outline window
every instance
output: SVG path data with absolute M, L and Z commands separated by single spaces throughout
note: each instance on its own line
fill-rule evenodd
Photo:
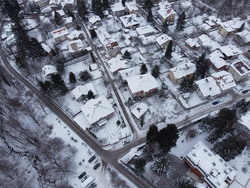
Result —
M 216 163 L 214 162 L 211 164 L 214 166 L 216 166 Z
M 203 150 L 206 154 L 207 150 L 207 149 L 203 149 Z

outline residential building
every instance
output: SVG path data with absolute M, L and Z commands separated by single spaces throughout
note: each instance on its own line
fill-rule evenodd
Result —
M 34 1 L 41 9 L 49 5 L 49 0 L 34 0 Z
M 169 70 L 169 76 L 171 80 L 175 83 L 179 83 L 185 78 L 191 78 L 194 74 L 196 70 L 196 68 L 195 64 L 188 62 L 189 63 L 185 63 L 178 65 L 177 66 L 170 69 Z
M 226 70 L 228 68 L 229 64 L 224 60 L 224 55 L 218 50 L 216 50 L 212 52 L 208 57 L 208 59 L 213 69 L 215 69 L 217 71 Z
M 134 76 L 135 76 L 135 72 L 133 68 L 126 68 L 128 69 L 120 70 L 119 73 L 120 75 L 123 81 L 124 81 L 128 78 Z
M 156 37 L 154 35 L 145 37 L 146 36 L 142 35 L 138 37 L 141 43 L 144 47 L 152 44 L 156 44 L 155 43 L 156 39 L 155 41 Z
M 235 126 L 238 133 L 242 136 L 247 139 L 247 140 L 250 145 L 250 111 L 248 111 L 245 115 L 241 116 L 239 120 L 238 121 L 239 125 L 237 126 Z
M 42 69 L 42 76 L 44 79 L 45 80 L 49 80 L 51 76 L 51 75 L 59 73 L 57 72 L 57 68 L 55 66 L 51 65 L 45 65 Z
M 166 49 L 169 43 L 172 39 L 171 37 L 165 34 L 160 35 L 159 37 L 157 37 L 155 41 L 156 41 L 156 46 L 161 49 Z
M 126 12 L 125 11 L 125 7 L 121 4 L 123 3 L 119 2 L 117 3 L 116 3 L 112 5 L 111 6 L 111 10 L 113 14 L 114 15 L 118 17 L 123 16 L 124 16 Z
M 246 30 L 241 31 L 243 32 L 236 33 L 233 39 L 234 42 L 241 46 L 245 46 L 250 45 L 250 31 L 249 31 L 245 29 Z
M 244 22 L 244 21 L 237 19 L 233 19 L 235 20 L 231 20 L 224 22 L 222 22 L 219 27 L 218 33 L 222 35 L 223 37 L 227 37 L 229 35 L 237 32 L 240 27 L 241 27 Z
M 205 34 L 202 34 L 202 35 L 198 37 L 198 43 L 205 48 L 210 50 L 211 51 L 212 51 L 220 47 L 221 47 L 218 42 L 211 40 L 209 36 Z
M 134 116 L 138 119 L 140 119 L 147 111 L 149 109 L 147 104 L 145 103 L 140 103 L 138 104 L 134 107 L 133 108 L 131 111 Z
M 247 79 L 250 72 L 250 68 L 247 64 L 242 61 L 237 61 L 233 63 L 229 66 L 228 72 L 230 72 L 235 80 L 236 81 L 240 81 L 244 79 Z
M 73 18 L 71 17 L 68 17 L 64 18 L 64 23 L 65 27 L 69 28 L 73 26 Z
M 199 141 L 195 146 L 194 144 L 192 151 L 189 153 L 184 157 L 182 159 L 191 169 L 191 171 L 199 177 L 201 181 L 204 181 L 209 187 L 214 188 L 227 188 L 234 180 L 236 176 L 236 171 L 223 159 L 218 155 L 213 153 L 203 142 Z
M 198 40 L 190 38 L 185 41 L 185 46 L 189 48 L 189 49 L 196 50 L 200 48 L 201 47 L 197 41 Z
M 96 15 L 92 16 L 89 20 L 89 21 L 93 27 L 94 26 L 101 25 L 101 18 L 99 16 Z
M 100 126 L 104 125 L 107 121 L 114 113 L 115 112 L 112 106 L 105 96 L 100 96 L 100 97 L 95 99 L 91 99 L 85 103 L 85 105 L 81 107 L 81 109 L 86 118 L 90 125 L 96 124 Z
M 159 17 L 163 25 L 166 21 L 167 22 L 171 24 L 173 24 L 176 16 L 177 15 L 175 11 L 170 7 L 172 6 L 160 6 L 159 4 L 160 8 L 157 12 L 158 13 L 158 17 Z
M 212 76 L 215 80 L 217 84 L 220 88 L 222 92 L 227 91 L 234 88 L 235 86 L 236 88 L 236 84 L 234 79 L 231 73 L 230 73 L 226 71 L 222 71 L 218 72 L 211 74 L 211 78 Z
M 69 41 L 68 48 L 69 52 L 73 53 L 79 51 L 83 50 L 85 46 L 84 45 L 82 41 L 83 40 L 78 39 L 77 40 Z
M 140 35 L 144 35 L 146 37 L 154 34 L 155 32 L 156 34 L 156 30 L 150 25 L 145 25 L 147 26 L 144 26 L 136 28 L 136 30 L 139 36 Z
M 129 68 L 128 63 L 126 60 L 122 59 L 117 56 L 113 58 L 111 58 L 111 59 L 107 61 L 107 63 L 110 69 L 110 72 L 114 74 L 121 70 Z
M 118 42 L 111 37 L 108 32 L 99 32 L 98 34 L 98 38 L 99 38 L 102 45 L 99 47 L 101 48 L 107 52 L 107 53 L 110 57 L 114 57 L 120 52 L 120 48 Z
M 135 14 L 131 14 L 129 15 L 121 16 L 120 19 L 124 27 L 125 28 L 130 29 L 140 27 L 140 23 L 136 15 Z
M 223 46 L 219 48 L 219 51 L 224 55 L 224 59 L 227 60 L 231 59 L 235 59 L 239 56 L 237 55 L 244 53 L 241 50 L 234 45 L 226 45 L 228 46 Z
M 67 36 L 69 33 L 68 34 L 68 29 L 65 27 L 61 28 L 60 28 L 51 32 L 52 35 L 56 42 L 61 42 L 65 40 L 66 40 Z
M 133 2 L 125 2 L 125 6 L 126 8 L 125 9 L 128 14 L 136 14 L 140 11 L 139 10 L 137 6 L 135 1 Z
M 74 30 L 68 34 L 67 37 L 69 40 L 84 39 L 84 35 L 83 31 L 79 30 L 81 31 L 75 30 Z
M 214 78 L 212 77 L 208 77 L 197 81 L 195 81 L 195 83 L 197 90 L 196 90 L 201 99 L 204 99 L 214 97 L 219 95 L 220 93 L 221 95 L 221 90 L 219 86 L 217 84 Z
M 89 91 L 92 91 L 95 97 L 97 94 L 96 90 L 93 84 L 91 83 L 86 83 L 88 84 L 76 86 L 71 92 L 70 90 L 70 93 L 73 99 L 74 99 L 79 102 L 85 99 Z
M 159 87 L 159 85 L 156 79 L 149 73 L 148 74 L 138 75 L 127 78 L 128 86 L 130 93 L 132 97 L 143 97 L 147 95 L 151 94 L 157 91 Z

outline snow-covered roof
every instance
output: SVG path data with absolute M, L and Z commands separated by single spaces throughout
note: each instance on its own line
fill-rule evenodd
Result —
M 145 25 L 147 26 L 141 26 L 143 27 L 136 28 L 136 30 L 138 34 L 138 35 L 142 35 L 151 34 L 152 32 L 152 34 L 156 32 L 154 28 L 150 25 Z
M 4 39 L 8 37 L 12 34 L 12 25 L 13 24 L 9 23 L 3 26 L 1 38 Z
M 119 56 L 115 56 L 117 57 L 112 58 L 107 62 L 110 68 L 110 70 L 113 74 L 114 73 L 119 70 L 128 68 L 129 67 L 127 63 L 128 63 L 126 60 L 122 59 L 119 58 Z
M 192 6 L 192 3 L 189 1 L 184 1 L 179 4 L 181 4 L 183 8 L 188 8 Z
M 222 58 L 224 57 L 222 53 L 218 50 L 216 50 L 212 52 L 208 57 L 208 58 L 212 64 L 217 68 L 215 69 L 219 69 L 225 66 L 228 66 L 228 63 Z
M 101 18 L 97 15 L 92 16 L 89 20 L 89 21 L 91 24 L 95 24 L 96 22 L 101 21 Z
M 70 32 L 70 34 L 68 34 L 67 38 L 71 40 L 78 38 L 79 38 L 80 35 L 83 35 L 83 31 L 79 30 L 81 31 L 76 30 L 72 30 L 74 31 Z
M 164 19 L 165 19 L 174 14 L 176 15 L 176 12 L 170 7 L 160 7 L 159 11 L 158 9 L 158 14 Z
M 87 95 L 90 90 L 92 91 L 95 96 L 97 93 L 95 88 L 93 84 L 92 83 L 88 83 L 84 85 L 81 85 L 77 86 L 71 91 L 70 92 L 73 98 L 78 99 L 83 95 Z
M 126 68 L 128 69 L 120 70 L 119 72 L 121 76 L 122 80 L 126 80 L 128 77 L 135 76 L 135 72 L 133 68 Z
M 89 65 L 91 69 L 91 71 L 97 70 L 98 69 L 98 65 L 95 63 L 93 63 Z
M 134 26 L 135 25 L 141 24 L 140 23 L 138 19 L 135 14 L 131 14 L 129 15 L 121 16 L 120 19 L 122 23 L 125 28 Z
M 41 44 L 42 46 L 45 51 L 49 53 L 50 51 L 51 53 L 51 50 L 50 46 L 46 45 L 48 44 L 42 43 Z
M 242 52 L 239 48 L 234 45 L 226 45 L 228 46 L 223 46 L 219 48 L 220 51 L 228 57 L 230 56 L 234 56 L 237 55 L 242 54 Z
M 53 36 L 53 38 L 58 38 L 65 35 L 68 35 L 68 29 L 65 27 L 61 27 L 63 28 L 60 28 L 51 32 Z
M 227 32 L 231 32 L 234 31 L 239 28 L 241 27 L 241 26 L 244 22 L 243 20 L 235 19 L 234 20 L 230 20 L 225 22 L 223 22 L 220 24 L 222 28 L 223 27 Z
M 204 98 L 208 97 L 212 97 L 217 95 L 221 93 L 220 87 L 217 84 L 215 80 L 211 77 L 209 77 L 196 81 L 195 82 L 197 86 L 198 86 L 200 91 Z
M 197 41 L 197 39 L 194 39 L 190 38 L 186 40 L 185 43 L 187 44 L 192 48 L 196 47 L 196 48 L 200 47 L 200 46 Z
M 112 12 L 116 12 L 125 10 L 125 7 L 121 4 L 123 3 L 119 2 L 117 3 L 116 3 L 112 5 L 111 4 L 111 8 Z
M 223 91 L 234 88 L 235 86 L 236 88 L 236 84 L 233 78 L 232 74 L 226 71 L 219 71 L 221 72 L 217 72 L 210 75 L 215 79 L 215 80 L 219 86 L 222 91 Z
M 155 39 L 156 37 L 154 35 L 145 37 L 146 36 L 142 35 L 138 37 L 141 41 L 143 45 L 148 45 L 154 43 L 155 43 Z
M 148 73 L 148 74 L 132 76 L 132 77 L 127 78 L 128 85 L 132 93 L 136 93 L 142 91 L 147 92 L 153 89 L 155 89 L 159 87 L 159 85 L 157 81 L 152 75 Z
M 250 41 L 250 32 L 248 30 L 244 30 L 236 34 L 237 35 L 241 37 L 245 43 L 249 43 Z
M 161 46 L 167 42 L 173 39 L 169 36 L 165 34 L 163 34 L 161 35 L 160 36 L 156 38 L 156 43 L 160 45 Z
M 81 107 L 81 109 L 90 124 L 92 124 L 98 122 L 99 120 L 108 116 L 113 113 L 114 113 L 114 110 L 112 106 L 106 98 L 105 96 L 100 96 L 100 97 L 95 99 L 91 99 L 85 103 L 85 105 Z
M 205 34 L 203 34 L 197 38 L 199 39 L 201 45 L 205 47 L 207 47 L 211 49 L 211 51 L 212 51 L 220 47 L 221 47 L 218 42 L 211 40 L 209 36 Z
M 65 12 L 61 9 L 56 11 L 60 16 L 65 16 Z
M 73 18 L 71 16 L 69 17 L 64 18 L 64 20 L 65 24 L 70 23 L 74 22 L 73 21 Z
M 221 188 L 228 188 L 228 184 L 224 181 L 226 180 L 230 182 L 233 181 L 236 175 L 236 171 L 223 159 L 218 155 L 214 154 L 205 144 L 200 141 L 193 147 L 193 148 L 191 152 L 187 154 L 186 159 L 191 162 L 192 165 L 197 166 L 198 170 L 204 173 L 204 177 L 207 183 L 211 185 L 212 187 Z
M 68 49 L 70 52 L 74 52 L 79 51 L 83 49 L 84 49 L 84 45 L 82 41 L 83 40 L 78 39 L 77 40 L 69 41 L 68 45 Z
M 137 11 L 138 9 L 138 8 L 135 2 L 125 2 L 125 5 L 129 11 Z
M 57 70 L 55 66 L 51 65 L 45 65 L 42 69 L 42 73 L 44 78 L 49 75 L 57 73 Z
M 247 64 L 242 61 L 237 61 L 233 63 L 229 66 L 232 68 L 241 76 L 242 76 L 246 75 L 250 73 L 250 68 Z
M 239 123 L 241 123 L 243 125 L 250 131 L 250 111 L 248 111 L 245 115 L 241 116 L 240 121 L 239 119 Z
M 134 116 L 138 119 L 144 114 L 145 114 L 148 109 L 148 105 L 144 103 L 140 103 L 136 105 L 131 111 Z
M 193 63 L 187 62 L 189 63 L 185 63 L 178 65 L 177 66 L 170 69 L 168 70 L 172 72 L 175 78 L 175 79 L 179 79 L 191 74 L 195 73 L 196 69 L 196 67 L 194 63 Z

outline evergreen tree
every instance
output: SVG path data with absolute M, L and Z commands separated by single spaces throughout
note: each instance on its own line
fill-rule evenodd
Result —
M 146 160 L 142 158 L 138 159 L 137 159 L 134 164 L 134 168 L 136 175 L 140 175 L 143 174 L 144 170 L 145 171 Z
M 151 0 L 146 0 L 143 7 L 146 11 L 152 10 L 151 9 L 153 6 L 153 2 L 152 4 Z
M 57 25 L 61 25 L 62 23 L 61 15 L 56 11 L 54 11 L 54 20 Z
M 151 125 L 147 133 L 146 138 L 146 143 L 149 144 L 157 142 L 158 140 L 159 135 L 158 128 L 156 125 Z
M 72 72 L 70 72 L 69 75 L 69 82 L 72 83 L 76 83 L 76 78 L 74 73 Z
M 152 70 L 151 75 L 156 78 L 158 78 L 160 74 L 160 67 L 157 65 L 155 65 Z
M 90 54 L 92 61 L 92 63 L 96 63 L 96 60 L 94 56 L 92 51 L 91 50 Z
M 94 99 L 94 97 L 95 97 L 93 92 L 91 91 L 93 90 L 89 90 L 87 94 L 87 98 L 90 99 Z
M 237 32 L 240 32 L 244 30 L 245 26 L 245 21 L 238 30 L 237 28 Z
M 19 18 L 18 15 L 21 9 L 19 4 L 17 0 L 3 0 L 2 4 L 3 8 L 3 10 L 5 10 L 8 15 L 13 22 L 18 23 Z
M 93 28 L 91 31 L 90 29 L 90 34 L 92 39 L 97 37 L 97 34 L 95 30 Z
M 43 83 L 45 82 L 39 81 L 38 80 L 38 85 L 40 88 L 43 94 L 48 94 L 48 92 L 50 88 L 49 89 L 48 84 Z
M 122 5 L 125 6 L 126 0 L 122 0 Z
M 106 10 L 110 8 L 109 0 L 103 0 L 103 4 L 102 2 L 104 10 Z
M 29 53 L 29 57 L 37 59 L 41 59 L 39 58 L 46 56 L 47 53 L 46 52 L 43 48 L 41 44 L 38 42 L 36 38 L 31 38 L 30 40 L 28 49 Z
M 95 12 L 93 13 L 97 15 L 101 18 L 105 17 L 104 16 L 103 11 L 103 5 L 101 1 L 102 0 L 92 0 L 92 11 Z
M 64 82 L 59 74 L 53 74 L 51 75 L 51 79 L 53 90 L 54 90 L 58 91 L 60 95 L 65 95 L 67 91 L 67 88 Z
M 173 124 L 168 124 L 167 127 L 164 128 L 159 131 L 159 145 L 163 153 L 168 153 L 170 151 L 172 147 L 176 146 L 176 142 L 179 137 L 179 135 L 177 127 Z
M 177 18 L 176 29 L 178 31 L 183 31 L 185 27 L 186 20 L 186 16 L 184 11 L 180 16 L 179 14 L 178 20 Z
M 57 69 L 57 71 L 61 74 L 63 74 L 65 70 L 65 69 L 64 65 L 65 61 L 64 57 L 56 57 L 54 61 L 55 62 L 53 62 Z
M 149 22 L 153 22 L 153 17 L 152 10 L 150 9 L 148 14 L 147 17 L 147 21 Z
M 250 101 L 246 101 L 246 99 L 243 99 L 241 100 L 234 105 L 233 107 L 236 111 L 239 116 L 241 116 L 241 115 L 246 113 L 246 111 L 247 113 L 250 107 Z
M 180 84 L 180 91 L 183 93 L 193 92 L 195 89 L 194 83 L 194 79 L 192 78 L 184 78 Z
M 91 79 L 91 75 L 89 74 L 87 70 L 83 71 L 81 71 L 79 75 L 81 80 L 86 82 L 87 80 Z
M 131 53 L 126 50 L 124 53 L 123 58 L 126 59 L 131 59 Z
M 196 186 L 191 183 L 193 182 L 188 179 L 184 177 L 181 177 L 176 180 L 176 184 L 177 188 L 198 188 Z
M 143 63 L 140 69 L 140 73 L 142 74 L 146 74 L 148 71 L 147 66 Z
M 156 158 L 155 157 L 154 162 L 151 168 L 154 172 L 155 172 L 160 176 L 167 173 L 169 170 L 170 164 L 170 160 L 168 158 L 164 157 L 159 157 L 161 158 Z
M 219 142 L 214 145 L 213 150 L 218 154 L 226 161 L 232 160 L 233 159 L 238 155 L 240 155 L 247 145 L 247 141 L 239 136 L 229 136 L 229 137 Z
M 206 59 L 205 54 L 204 52 L 198 59 L 197 61 L 196 59 L 196 79 L 199 78 L 203 78 L 201 79 L 205 78 L 206 74 L 209 74 L 210 70 L 210 68 L 209 61 Z
M 165 58 L 170 59 L 172 58 L 172 48 L 173 44 L 171 39 L 167 47 L 165 54 Z
M 164 23 L 162 28 L 162 32 L 166 34 L 169 30 L 169 25 L 167 21 L 164 22 L 166 23 Z
M 86 16 L 88 13 L 85 3 L 85 1 L 83 0 L 77 0 L 77 12 L 81 19 L 85 21 L 86 21 Z

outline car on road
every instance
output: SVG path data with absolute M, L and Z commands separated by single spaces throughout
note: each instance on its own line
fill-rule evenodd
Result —
M 78 178 L 80 179 L 86 175 L 86 172 L 85 171 L 79 175 Z
M 212 102 L 213 105 L 215 105 L 219 104 L 219 101 L 216 101 Z
M 97 158 L 96 157 L 95 155 L 91 157 L 88 161 L 90 163 Z
M 99 168 L 100 167 L 100 163 L 98 163 L 94 165 L 93 169 L 95 170 Z
M 244 94 L 248 93 L 249 90 L 244 90 L 243 89 L 242 94 Z

